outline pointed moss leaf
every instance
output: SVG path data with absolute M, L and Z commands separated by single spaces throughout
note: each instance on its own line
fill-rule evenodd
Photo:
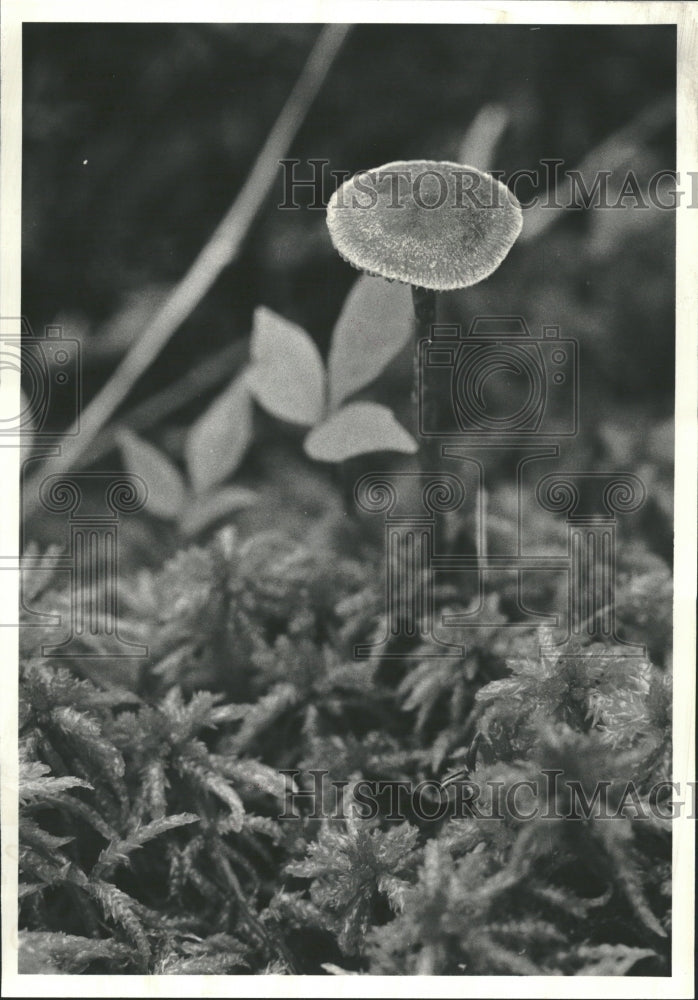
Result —
M 249 389 L 243 372 L 214 401 L 190 429 L 185 448 L 187 466 L 192 485 L 197 494 L 203 494 L 226 479 L 239 465 L 252 438 L 252 407 Z
M 359 972 L 347 970 L 333 963 L 322 963 L 321 967 L 331 975 L 359 975 Z
M 247 383 L 255 399 L 272 415 L 284 420 L 306 426 L 311 426 L 321 419 L 324 410 L 325 376 L 323 362 L 315 343 L 302 328 L 264 307 L 259 307 L 255 312 L 251 346 L 252 364 L 247 376 Z
M 408 432 L 399 424 L 390 410 L 382 405 L 370 402 L 358 402 L 348 404 L 310 432 L 305 441 L 305 451 L 314 460 L 328 462 L 340 462 L 358 455 L 379 451 L 396 451 L 410 454 L 416 452 L 417 444 Z
M 179 515 L 184 503 L 186 490 L 183 478 L 166 455 L 128 429 L 122 429 L 116 436 L 127 470 L 141 476 L 147 485 L 148 495 L 146 510 L 150 513 L 166 519 L 174 519 Z
M 193 536 L 228 515 L 251 506 L 257 499 L 257 494 L 250 490 L 243 487 L 231 486 L 203 496 L 196 497 L 195 501 L 186 505 L 180 521 L 180 529 L 185 536 Z
M 231 827 L 234 832 L 241 832 L 243 825 L 245 812 L 243 803 L 238 794 L 226 780 L 218 774 L 211 772 L 206 776 L 206 784 L 209 790 L 226 804 L 230 811 Z
M 490 103 L 482 106 L 468 128 L 461 144 L 459 152 L 459 160 L 463 163 L 472 164 L 482 171 L 490 171 L 494 165 L 497 146 L 510 120 L 510 116 L 506 107 L 500 104 Z
M 413 331 L 413 310 L 410 290 L 407 286 L 388 282 L 380 278 L 364 275 L 355 283 L 346 300 L 334 329 L 328 361 L 330 408 L 334 409 L 348 397 L 375 379 L 406 343 Z
M 116 940 L 91 938 L 67 934 L 62 932 L 38 931 L 19 931 L 19 974 L 81 973 L 94 961 L 110 961 L 114 963 L 113 968 L 121 971 L 128 968 L 129 960 L 132 956 L 131 949 L 125 944 Z
M 653 949 L 632 947 L 622 944 L 601 943 L 596 945 L 585 944 L 578 946 L 575 952 L 575 959 L 584 961 L 584 965 L 578 970 L 577 975 L 600 976 L 627 976 L 634 965 L 645 959 L 656 957 L 657 953 Z

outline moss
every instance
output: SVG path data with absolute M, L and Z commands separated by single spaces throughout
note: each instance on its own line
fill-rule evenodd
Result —
M 360 559 L 279 536 L 230 537 L 229 533 L 182 552 L 157 572 L 140 571 L 129 592 L 124 630 L 148 642 L 152 653 L 128 687 L 116 687 L 79 658 L 57 668 L 27 652 L 21 667 L 21 948 L 25 970 L 104 973 L 321 972 L 324 966 L 382 974 L 626 974 L 636 967 L 659 975 L 667 973 L 671 846 L 667 823 L 655 822 L 650 836 L 627 810 L 614 822 L 535 821 L 459 818 L 395 824 L 384 801 L 377 816 L 317 823 L 301 807 L 296 821 L 279 821 L 288 787 L 279 769 L 297 769 L 299 785 L 308 786 L 307 768 L 325 768 L 335 781 L 424 781 L 462 763 L 482 788 L 530 780 L 544 769 L 560 771 L 563 791 L 539 790 L 539 806 L 570 805 L 565 780 L 577 781 L 589 798 L 596 782 L 609 780 L 615 808 L 629 779 L 645 797 L 652 783 L 670 777 L 670 697 L 666 674 L 647 660 L 619 659 L 603 648 L 563 663 L 537 655 L 535 642 L 513 638 L 506 624 L 466 636 L 466 658 L 427 670 L 411 661 L 385 669 L 352 661 L 352 645 L 374 633 L 380 597 Z M 618 601 L 644 627 L 648 619 L 634 610 L 647 582 L 641 568 L 625 582 Z M 43 574 L 44 607 L 61 609 L 67 597 Z M 670 592 L 655 591 L 658 618 L 670 614 Z M 466 756 L 464 747 L 474 731 L 482 734 Z

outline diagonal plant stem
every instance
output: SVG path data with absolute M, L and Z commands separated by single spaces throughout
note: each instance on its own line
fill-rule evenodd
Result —
M 578 165 L 577 170 L 592 191 L 595 178 L 603 171 L 614 172 L 633 160 L 639 149 L 658 132 L 669 124 L 675 115 L 675 101 L 673 96 L 660 98 L 643 109 L 636 117 L 589 152 Z M 554 199 L 559 198 L 561 202 L 550 205 L 534 205 L 526 210 L 526 221 L 519 240 L 523 244 L 536 240 L 554 223 L 562 218 L 572 196 L 572 183 L 568 172 L 554 191 L 550 193 Z
M 155 425 L 203 395 L 206 391 L 229 380 L 247 359 L 249 348 L 249 338 L 243 338 L 206 357 L 186 374 L 125 413 L 118 420 L 103 431 L 81 455 L 81 465 L 90 466 L 117 447 L 116 432 L 123 427 L 139 432 Z
M 220 274 L 238 255 L 244 240 L 271 189 L 277 174 L 279 160 L 283 158 L 305 119 L 314 100 L 319 92 L 350 29 L 351 25 L 331 24 L 323 28 L 290 94 L 268 136 L 242 188 L 216 229 L 191 266 L 124 357 L 109 380 L 95 396 L 81 414 L 79 424 L 71 428 L 62 444 L 61 454 L 51 459 L 27 485 L 24 501 L 25 516 L 36 509 L 39 484 L 46 474 L 77 469 L 89 447 L 145 370 L 149 367 L 178 328 L 187 318 L 212 286 Z

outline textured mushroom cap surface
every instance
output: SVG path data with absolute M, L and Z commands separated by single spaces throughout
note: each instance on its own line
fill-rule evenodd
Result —
M 335 191 L 327 207 L 327 223 L 333 244 L 341 256 L 355 267 L 376 275 L 429 289 L 450 290 L 469 286 L 487 278 L 502 262 L 522 229 L 522 212 L 516 197 L 495 178 L 470 166 L 443 161 L 396 161 L 354 176 Z

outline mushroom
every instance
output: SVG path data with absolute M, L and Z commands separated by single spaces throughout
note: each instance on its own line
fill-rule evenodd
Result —
M 343 259 L 364 272 L 411 285 L 417 328 L 416 344 L 429 335 L 436 316 L 436 292 L 468 287 L 488 277 L 501 264 L 522 229 L 522 212 L 516 197 L 497 179 L 470 166 L 444 161 L 396 161 L 355 175 L 335 191 L 327 206 L 327 223 L 333 245 Z M 419 360 L 416 352 L 413 391 L 415 405 L 419 382 Z

